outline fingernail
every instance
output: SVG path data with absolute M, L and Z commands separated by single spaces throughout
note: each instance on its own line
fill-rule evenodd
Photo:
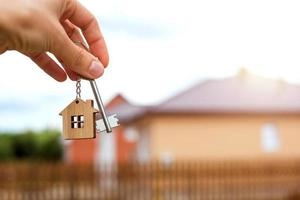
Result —
M 92 61 L 92 62 L 89 68 L 89 73 L 91 76 L 96 77 L 100 76 L 103 72 L 104 68 L 102 64 L 98 61 Z

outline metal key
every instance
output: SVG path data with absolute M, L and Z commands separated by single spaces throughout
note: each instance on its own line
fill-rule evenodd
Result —
M 104 123 L 104 120 L 100 119 L 102 120 L 98 120 L 97 119 L 96 124 L 97 133 L 106 132 L 107 132 L 106 129 L 106 127 Z M 118 121 L 119 121 L 117 117 L 116 118 L 116 114 L 109 116 L 108 119 L 109 123 L 112 129 L 113 128 L 119 126 Z
M 112 132 L 112 128 L 117 126 L 119 125 L 118 122 L 119 121 L 116 117 L 116 114 L 111 116 L 108 119 L 105 111 L 104 106 L 99 92 L 96 81 L 94 80 L 89 80 L 95 97 L 96 102 L 100 111 L 102 118 L 101 120 L 97 120 L 96 124 L 97 124 L 98 133 L 99 132 L 103 132 L 104 130 L 108 133 Z M 105 127 L 105 129 L 103 128 Z M 103 126 L 104 124 L 104 127 Z
M 102 119 L 96 121 L 97 129 L 98 132 L 104 132 L 104 131 L 108 133 L 112 132 L 112 128 L 119 126 L 118 121 L 120 121 L 116 118 L 116 114 L 109 117 L 107 117 L 103 103 L 98 89 L 97 84 L 95 80 L 87 79 L 90 83 L 91 87 L 94 94 L 95 99 L 99 110 L 102 117 Z M 82 42 L 78 41 L 74 41 L 74 43 L 82 47 L 86 50 L 89 51 L 87 45 Z
M 106 115 L 104 107 L 99 91 L 95 80 L 89 80 L 90 84 L 92 88 L 93 94 L 94 92 L 95 99 L 98 106 L 99 111 L 100 109 L 101 114 L 106 130 L 107 134 L 108 133 L 112 132 L 112 128 L 111 127 L 108 119 Z

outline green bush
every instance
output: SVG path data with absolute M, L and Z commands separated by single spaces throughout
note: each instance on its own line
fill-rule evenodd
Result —
M 63 147 L 61 143 L 60 136 L 60 132 L 53 130 L 43 130 L 45 131 L 38 132 L 28 131 L 20 133 L 0 133 L 0 160 L 28 160 L 26 159 L 34 160 L 38 160 L 57 161 L 62 159 L 63 153 Z
M 63 146 L 62 146 L 60 138 L 61 136 L 60 132 L 50 131 L 46 131 L 39 135 L 37 135 L 37 145 L 36 157 L 41 160 L 52 160 L 54 161 L 62 159 L 63 153 Z
M 0 135 L 0 160 L 10 160 L 14 159 L 14 151 L 12 143 L 13 141 L 12 142 L 12 137 L 10 135 L 4 134 L 2 135 Z
M 28 132 L 21 134 L 14 135 L 13 143 L 13 147 L 16 159 L 33 159 L 35 156 L 37 149 L 37 145 L 36 138 L 34 134 L 35 133 L 28 131 L 30 132 Z

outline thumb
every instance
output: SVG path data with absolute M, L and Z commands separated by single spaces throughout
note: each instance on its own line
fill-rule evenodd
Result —
M 95 79 L 100 77 L 103 73 L 104 71 L 104 67 L 100 61 L 94 56 L 90 53 L 81 47 L 77 45 L 67 37 L 53 50 L 52 54 L 53 53 L 56 56 L 60 58 L 64 64 L 65 65 L 70 69 L 85 78 L 91 79 Z

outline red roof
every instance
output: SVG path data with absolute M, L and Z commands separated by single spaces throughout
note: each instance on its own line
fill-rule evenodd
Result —
M 288 114 L 292 113 L 296 114 L 300 114 L 300 86 L 295 85 L 279 80 L 261 78 L 253 75 L 248 74 L 219 80 L 209 80 L 198 84 L 187 90 L 182 92 L 177 95 L 158 105 L 146 107 L 133 105 L 127 102 L 112 109 L 109 111 L 116 113 L 120 116 L 121 121 L 131 121 L 141 117 L 148 113 L 163 114 L 167 113 L 180 114 L 195 114 L 224 113 L 248 113 L 246 114 L 259 113 L 270 114 L 277 113 Z

